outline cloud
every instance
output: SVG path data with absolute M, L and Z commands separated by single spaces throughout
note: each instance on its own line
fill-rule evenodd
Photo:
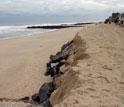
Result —
M 78 12 L 79 14 L 78 10 L 81 9 L 92 10 L 92 9 L 96 10 L 98 9 L 103 10 L 107 8 L 113 8 L 114 11 L 116 9 L 114 8 L 121 9 L 122 9 L 124 4 L 123 0 L 1 0 L 0 3 L 0 12 L 7 13 L 15 14 L 16 13 L 21 13 L 38 14 L 55 13 L 63 12 L 62 13 L 65 11 L 72 10 L 75 12 Z M 71 11 L 70 11 L 71 13 L 73 12 Z
M 3 15 L 34 15 L 51 16 L 55 15 L 58 16 L 78 16 L 82 17 L 92 15 L 95 17 L 95 15 L 103 17 L 104 15 L 104 17 L 112 12 L 120 11 L 124 11 L 124 1 L 122 0 L 0 0 L 0 14 Z M 2 17 L 1 15 L 0 17 Z

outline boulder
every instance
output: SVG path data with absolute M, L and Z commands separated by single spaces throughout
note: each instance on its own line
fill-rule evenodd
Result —
M 61 51 L 66 51 L 72 46 L 73 40 L 69 42 L 68 42 L 61 47 Z
M 43 102 L 42 106 L 45 107 L 52 107 L 52 106 L 49 100 L 47 100 Z
M 67 60 L 67 59 L 69 55 L 59 54 L 61 55 L 52 56 L 51 55 L 50 60 L 51 58 L 50 63 L 55 63 L 59 62 L 64 59 Z
M 42 85 L 39 91 L 39 92 L 40 103 L 42 103 L 48 99 L 51 95 L 51 93 L 55 90 L 56 84 L 55 82 L 49 82 L 51 83 L 46 83 Z
M 60 62 L 55 63 L 51 63 L 47 65 L 47 71 L 45 72 L 45 76 L 51 75 L 51 77 L 55 77 L 54 76 L 59 74 L 60 68 L 61 66 L 65 64 L 65 63 L 60 61 Z M 49 65 L 49 66 L 48 67 L 48 65 Z
M 32 100 L 35 101 L 40 102 L 40 98 L 38 93 L 36 93 L 32 96 Z
M 45 74 L 45 76 L 49 76 L 51 73 L 50 74 L 51 68 L 51 63 L 47 63 L 47 68 Z

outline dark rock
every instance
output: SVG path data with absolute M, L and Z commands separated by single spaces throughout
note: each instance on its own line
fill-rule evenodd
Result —
M 80 25 L 91 24 L 95 24 L 95 22 L 91 22 L 87 23 L 77 23 L 72 25 Z
M 29 97 L 25 97 L 20 99 L 18 100 L 20 101 L 24 101 L 22 102 L 29 101 L 30 98 Z
M 37 93 L 32 96 L 32 100 L 35 101 L 40 102 L 40 98 L 38 93 Z
M 51 55 L 50 57 L 50 61 L 51 62 L 47 63 L 47 69 L 45 73 L 45 77 L 46 76 L 52 75 L 50 76 L 53 77 L 56 75 L 54 74 L 59 74 L 60 67 L 66 63 L 63 63 L 60 61 L 64 60 L 68 60 L 66 59 L 70 56 L 68 55 L 65 54 L 65 53 L 69 48 L 70 50 L 71 45 L 72 47 L 73 40 L 63 45 L 60 52 L 56 53 L 56 55 Z
M 56 55 L 58 55 L 62 54 L 61 50 L 60 52 L 57 52 Z
M 54 25 L 52 26 L 29 26 L 26 28 L 31 29 L 58 29 L 71 27 L 80 27 L 82 26 L 72 25 Z
M 50 63 L 48 64 L 47 65 L 47 71 L 45 72 L 45 76 L 47 76 L 51 75 L 52 78 L 55 74 L 55 70 L 56 66 L 58 63 Z
M 55 90 L 56 84 L 55 82 L 49 82 L 51 83 L 46 83 L 42 85 L 39 91 L 39 92 L 40 103 L 42 103 L 48 99 L 51 95 L 51 93 Z
M 45 76 L 49 76 L 51 74 L 50 70 L 51 72 L 51 64 L 49 63 L 47 63 L 47 69 L 45 73 Z
M 45 25 L 37 26 L 29 26 L 26 28 L 31 29 L 58 29 L 72 27 L 82 27 L 82 25 L 89 24 L 94 24 L 96 22 L 90 22 L 88 23 L 79 23 L 71 24 L 67 24 L 55 25 L 51 25 L 47 26 L 49 25 L 43 26 Z
M 47 100 L 43 102 L 42 105 L 44 107 L 52 107 L 52 106 L 49 100 Z
M 55 81 L 48 83 L 50 93 L 51 93 L 56 89 L 56 85 Z
M 56 72 L 56 67 L 54 67 L 50 69 L 50 73 L 51 77 L 55 77 L 54 76 Z
M 59 67 L 63 66 L 65 63 L 64 62 L 60 62 L 55 66 Z
M 56 75 L 58 75 L 60 70 L 60 67 L 56 67 Z
M 55 63 L 59 62 L 64 59 L 67 60 L 67 59 L 69 55 L 65 55 L 61 54 L 63 55 L 52 56 L 50 62 L 51 63 Z
M 52 68 L 47 67 L 47 72 L 45 74 L 46 76 L 51 75 L 51 77 L 53 77 L 58 74 L 59 74 L 60 67 L 66 63 L 61 62 L 57 63 L 59 62 L 55 63 L 51 63 L 50 67 Z
M 52 59 L 57 55 L 50 55 L 50 59 Z
M 48 72 L 44 72 L 46 73 L 43 75 L 48 76 L 52 73 Z
M 70 47 L 73 42 L 73 39 L 72 41 L 68 42 L 62 46 L 61 51 L 67 51 L 69 47 Z M 67 48 L 67 49 L 66 50 L 66 48 Z
M 68 59 L 66 58 L 70 55 L 64 55 L 64 52 L 68 50 L 72 45 L 73 41 L 71 41 L 63 45 L 60 52 L 59 52 L 55 55 L 51 55 L 50 58 L 50 63 L 55 63 L 59 62 L 64 59 Z

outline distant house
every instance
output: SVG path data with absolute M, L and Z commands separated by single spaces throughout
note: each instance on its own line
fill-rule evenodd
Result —
M 119 15 L 118 24 L 123 24 L 124 26 L 124 13 L 123 13 Z
M 112 22 L 116 22 L 115 23 L 118 21 L 119 17 L 121 14 L 119 13 L 112 13 Z
M 112 13 L 112 16 L 111 16 L 104 21 L 105 24 L 109 23 L 110 25 L 111 23 L 112 22 L 113 22 L 120 25 L 124 25 L 124 13 Z

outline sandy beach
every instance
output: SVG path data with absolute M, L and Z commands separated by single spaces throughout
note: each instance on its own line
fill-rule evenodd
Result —
M 55 78 L 56 88 L 52 94 L 49 99 L 53 107 L 124 107 L 124 71 L 123 73 L 124 68 L 123 64 L 124 58 L 124 28 L 120 26 L 113 24 L 107 24 L 99 23 L 92 26 L 76 28 L 68 28 L 42 34 L 35 35 L 16 38 L 4 40 L 0 40 L 0 50 L 1 48 L 0 55 L 0 86 L 1 84 L 0 93 L 0 98 L 5 98 L 16 99 L 28 96 L 30 97 L 32 94 L 37 93 L 39 89 L 42 84 L 50 81 L 52 79 L 49 77 L 45 77 L 44 73 L 46 69 L 46 64 L 49 60 L 49 56 L 52 54 L 56 54 L 61 48 L 61 46 L 69 41 L 73 40 L 74 41 L 70 44 L 70 48 L 65 48 L 66 50 L 64 54 L 68 54 L 69 56 L 64 62 L 65 64 L 60 67 L 60 71 L 64 73 L 64 75 L 59 76 Z M 19 106 L 17 107 L 25 107 L 29 104 L 18 102 L 19 103 L 7 102 L 1 102 L 0 106 L 6 105 L 9 107 L 10 104 L 14 106 L 11 107 Z
M 50 81 L 51 79 L 50 77 L 46 77 L 45 78 L 44 73 L 46 70 L 46 64 L 48 61 L 49 57 L 51 54 L 55 54 L 60 48 L 63 44 L 69 41 L 74 37 L 76 33 L 82 29 L 81 27 L 77 27 L 75 28 L 68 28 L 54 31 L 30 36 L 18 37 L 9 39 L 1 40 L 0 41 L 0 98 L 4 98 L 15 99 L 21 98 L 26 96 L 30 96 L 37 92 L 43 83 Z

